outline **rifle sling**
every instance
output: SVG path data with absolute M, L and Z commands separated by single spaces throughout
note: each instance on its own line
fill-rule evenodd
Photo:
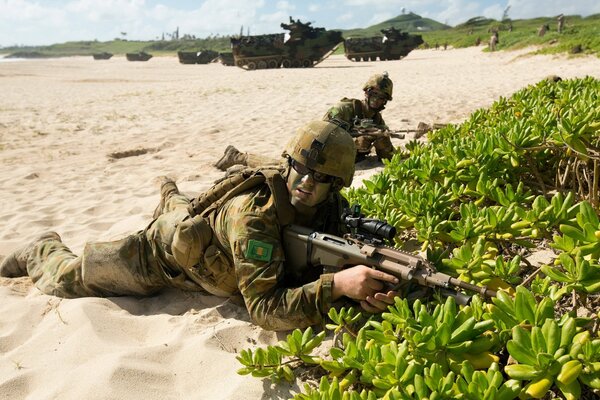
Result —
M 362 104 L 361 100 L 355 99 L 353 99 L 353 104 L 355 115 L 359 117 L 359 119 L 363 119 L 364 117 Z
M 314 266 L 312 262 L 312 257 L 313 241 L 317 236 L 318 232 L 314 232 L 307 236 L 307 250 L 306 263 L 309 268 L 311 268 Z

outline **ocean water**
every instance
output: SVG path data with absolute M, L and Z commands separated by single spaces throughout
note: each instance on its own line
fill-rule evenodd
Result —
M 23 61 L 27 61 L 29 59 L 19 58 L 5 58 L 5 55 L 0 55 L 0 63 L 13 62 Z

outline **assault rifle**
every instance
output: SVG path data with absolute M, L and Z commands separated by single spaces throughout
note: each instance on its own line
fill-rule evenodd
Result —
M 395 276 L 401 280 L 401 284 L 414 283 L 423 287 L 439 290 L 442 295 L 453 296 L 458 304 L 467 305 L 472 297 L 464 294 L 458 290 L 472 291 L 484 297 L 496 297 L 496 291 L 487 288 L 471 284 L 437 271 L 428 261 L 419 256 L 385 245 L 386 240 L 393 240 L 397 229 L 383 221 L 372 219 L 367 219 L 361 214 L 359 206 L 354 206 L 352 210 L 347 209 L 342 217 L 344 222 L 351 232 L 343 237 L 313 231 L 309 228 L 293 225 L 284 228 L 283 239 L 287 262 L 299 265 L 319 266 L 338 269 L 359 264 L 369 266 Z
M 398 130 L 391 131 L 384 125 L 376 125 L 372 119 L 360 119 L 357 117 L 354 118 L 353 124 L 350 130 L 350 135 L 353 137 L 368 136 L 375 137 L 379 137 L 386 136 L 394 138 L 402 139 L 405 137 L 404 133 L 418 132 L 414 129 Z

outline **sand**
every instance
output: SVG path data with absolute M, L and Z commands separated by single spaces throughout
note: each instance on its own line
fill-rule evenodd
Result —
M 55 230 L 76 253 L 80 253 L 86 241 L 115 240 L 145 227 L 159 198 L 156 177 L 164 174 L 175 178 L 181 190 L 192 196 L 201 192 L 223 173 L 212 166 L 229 143 L 243 150 L 277 158 L 297 127 L 319 117 L 342 97 L 362 97 L 362 85 L 371 74 L 387 71 L 395 83 L 394 98 L 382 115 L 392 129 L 416 128 L 418 122 L 455 123 L 463 121 L 470 113 L 552 74 L 567 78 L 590 75 L 600 78 L 600 59 L 591 57 L 523 56 L 526 51 L 486 53 L 481 47 L 457 50 L 419 50 L 400 61 L 354 63 L 334 55 L 312 69 L 247 71 L 218 64 L 181 66 L 174 57 L 156 57 L 145 63 L 128 62 L 121 56 L 104 62 L 86 58 L 0 62 L 0 255 L 4 255 L 46 230 Z M 298 387 L 287 385 L 272 387 L 270 382 L 237 375 L 236 354 L 243 348 L 274 343 L 284 336 L 252 326 L 244 308 L 230 301 L 206 295 L 169 290 L 150 298 L 89 298 L 65 300 L 39 293 L 26 278 L 0 280 L 0 399 L 248 399 L 289 398 Z M 355 185 L 381 169 L 375 161 L 359 163 Z M 394 139 L 396 146 L 414 137 L 409 133 L 404 140 Z

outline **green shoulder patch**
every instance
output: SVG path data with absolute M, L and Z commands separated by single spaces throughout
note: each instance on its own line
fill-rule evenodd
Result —
M 248 243 L 245 256 L 249 259 L 260 261 L 271 261 L 273 246 L 274 245 L 253 239 L 250 239 Z

